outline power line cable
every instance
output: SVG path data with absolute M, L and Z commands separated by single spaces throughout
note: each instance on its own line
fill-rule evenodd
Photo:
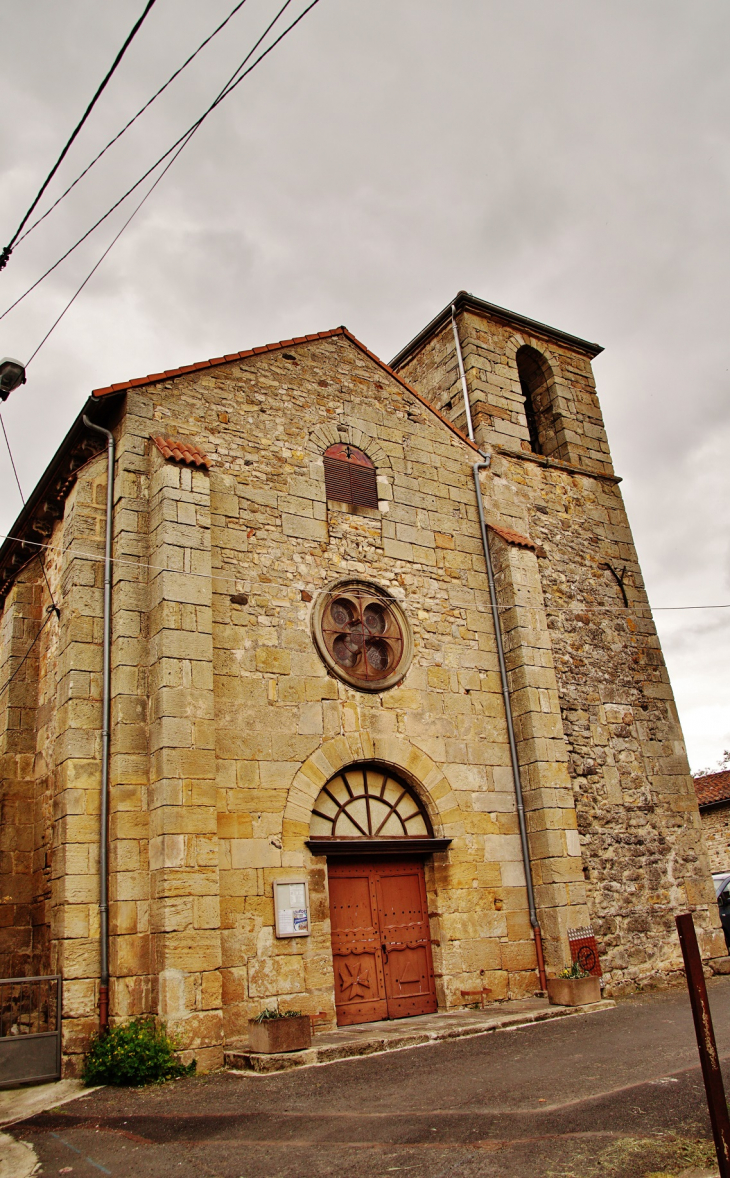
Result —
M 577 601 L 573 607 L 549 607 L 545 610 L 550 615 L 556 613 L 577 615 L 586 612 L 612 612 L 617 611 L 625 616 L 627 607 L 609 605 L 593 606 Z M 634 607 L 641 609 L 650 609 L 654 612 L 708 609 L 730 609 L 730 603 L 658 607 L 645 603 L 633 603 Z M 168 567 L 125 557 L 111 557 L 114 564 L 133 567 L 138 569 L 143 568 L 166 572 L 171 571 Z M 239 576 L 227 576 L 223 574 L 211 574 L 194 572 L 189 570 L 182 575 L 214 581 L 218 581 L 233 584 L 246 579 Z M 0 534 L 0 539 L 14 541 L 29 547 L 59 551 L 56 545 L 46 544 L 10 534 Z M 103 563 L 106 557 L 93 553 L 66 549 L 72 559 L 86 559 L 93 562 Z M 505 605 L 498 608 L 507 613 L 515 607 Z
M 185 140 L 178 150 L 168 162 L 166 166 L 150 187 L 146 193 L 116 234 L 51 326 L 33 352 L 24 366 L 28 367 L 92 277 L 138 212 L 172 165 L 189 140 Z
M 243 67 L 288 6 L 292 0 L 287 0 L 216 98 L 199 119 L 188 128 L 172 145 L 78 240 L 21 295 L 0 314 L 0 321 L 21 302 L 97 229 L 144 181 L 180 145 L 185 145 L 213 110 L 241 83 L 311 10 L 320 0 L 313 0 L 303 11 L 242 74 Z
M 188 130 L 177 150 L 112 240 L 40 342 L 26 363 L 26 369 L 99 267 L 118 240 L 185 147 L 202 123 L 202 119 Z M 291 0 L 286 0 L 286 2 L 233 75 L 219 96 L 219 101 L 227 94 L 227 88 L 249 58 L 279 18 Z M 306 13 L 302 13 L 280 36 L 238 81 L 241 81 L 294 26 Z
M 4 248 L 0 254 L 0 271 L 6 266 L 18 237 L 38 204 L 42 196 L 61 164 L 71 146 L 83 127 L 95 105 L 121 61 L 129 46 L 136 35 L 156 0 L 148 0 L 144 10 L 130 32 L 112 64 L 67 142 L 57 160 L 43 183 L 30 207 L 24 216 L 10 241 Z
M 0 413 L 0 422 L 11 464 L 23 506 L 25 506 L 25 501 L 16 466 L 11 449 L 3 418 Z
M 16 241 L 16 246 L 22 242 L 57 206 L 88 173 L 109 149 L 117 142 L 136 121 L 156 100 L 187 67 L 196 57 L 230 21 L 247 0 L 240 0 L 229 14 L 151 97 L 108 143 L 102 149 L 61 195 L 57 199 Z
M 0 422 L 12 468 L 22 503 L 24 507 L 26 502 L 18 474 L 6 429 L 4 424 L 4 420 L 0 413 Z M 39 561 L 52 603 L 51 609 L 60 617 L 60 610 L 55 601 L 53 593 L 47 575 L 44 562 L 41 558 L 41 554 L 39 552 Z
M 46 618 L 40 627 L 19 664 L 0 689 L 0 697 L 19 673 L 39 639 L 43 631 L 50 620 L 54 613 L 54 607 L 49 605 Z

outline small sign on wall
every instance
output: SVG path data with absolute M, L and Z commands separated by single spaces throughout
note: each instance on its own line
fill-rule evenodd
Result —
M 286 881 L 274 880 L 275 931 L 278 938 L 310 935 L 310 923 L 308 885 L 304 879 Z

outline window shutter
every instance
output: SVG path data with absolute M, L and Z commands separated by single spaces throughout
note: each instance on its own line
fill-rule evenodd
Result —
M 324 457 L 325 482 L 327 499 L 363 506 L 377 507 L 378 501 L 376 471 L 372 463 L 365 454 L 353 447 L 342 443 L 329 448 Z
M 377 508 L 378 502 L 376 475 L 375 469 L 359 466 L 352 464 L 351 469 L 352 491 L 351 503 L 355 504 Z
M 350 464 L 339 459 L 325 456 L 324 460 L 326 492 L 327 499 L 332 499 L 343 502 L 352 502 L 350 470 Z

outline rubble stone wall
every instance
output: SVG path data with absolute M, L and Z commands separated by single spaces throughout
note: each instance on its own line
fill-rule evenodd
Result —
M 158 382 L 129 394 L 117 427 L 114 527 L 110 853 L 111 1018 L 159 1012 L 205 1069 L 221 1063 L 223 1042 L 244 1038 L 249 1018 L 268 1006 L 334 1014 L 326 859 L 313 857 L 305 846 L 314 797 L 328 776 L 352 762 L 371 760 L 396 768 L 420 793 L 437 833 L 453 843 L 427 863 L 428 898 L 439 1003 L 446 1007 L 463 1005 L 462 991 L 488 987 L 495 998 L 530 994 L 537 985 L 501 692 L 472 473 L 475 454 L 364 352 L 342 336 Z M 36 749 L 54 750 L 52 963 L 66 978 L 64 1040 L 68 1069 L 74 1071 L 97 1023 L 99 962 L 98 881 L 103 552 L 106 457 L 102 453 L 82 470 L 67 500 L 57 539 L 62 618 L 42 700 L 49 703 L 47 719 L 29 721 Z M 402 603 L 414 632 L 415 655 L 403 683 L 384 693 L 362 693 L 331 677 L 312 644 L 311 609 L 319 591 L 344 575 L 376 582 Z M 378 470 L 379 508 L 354 508 L 326 500 L 322 452 L 336 441 L 348 441 L 368 452 Z M 274 937 L 273 880 L 303 872 L 310 885 L 312 936 L 290 940 Z M 556 914 L 567 899 L 545 876 L 544 902 L 556 913 L 545 950 L 556 965 L 566 958 L 565 927 L 586 915 L 575 893 L 575 915 Z M 163 460 L 151 434 L 194 441 L 210 458 L 210 472 Z M 556 842 L 540 833 L 534 847 L 535 859 L 556 862 Z M 556 830 L 575 833 L 575 811 L 568 806 Z M 10 594 L 3 618 L 10 627 L 15 598 Z M 37 614 L 41 598 L 33 588 L 27 604 Z
M 111 1016 L 117 1021 L 149 1011 L 163 1016 L 204 1070 L 221 1064 L 223 1045 L 245 1038 L 248 1018 L 271 1006 L 335 1016 L 326 860 L 306 848 L 313 802 L 327 779 L 349 764 L 375 760 L 409 780 L 450 848 L 427 860 L 426 875 L 438 998 L 442 1008 L 463 1005 L 462 991 L 488 987 L 494 998 L 530 994 L 537 984 L 502 694 L 472 469 L 478 455 L 364 350 L 340 333 L 131 388 L 117 424 L 114 523 L 110 857 Z M 694 909 L 707 959 L 725 955 L 674 703 L 605 439 L 588 359 L 564 346 L 465 314 L 460 321 L 480 445 L 495 453 L 481 484 L 490 521 L 519 533 L 516 541 L 492 533 L 492 548 L 528 823 L 532 868 L 548 966 L 554 972 L 569 958 L 567 928 L 593 921 L 610 990 L 663 982 L 679 968 L 671 917 L 680 907 Z M 103 564 L 106 458 L 102 453 L 80 470 L 54 535 L 51 571 L 61 609 L 0 704 L 3 798 L 2 887 L 16 922 L 4 940 L 26 973 L 34 948 L 65 976 L 64 1049 L 72 1072 L 97 1025 L 99 965 L 98 878 Z M 343 576 L 376 583 L 401 603 L 414 633 L 414 660 L 398 687 L 370 694 L 346 685 L 328 671 L 313 645 L 311 616 L 318 594 Z M 557 460 L 531 455 L 514 356 L 526 342 L 551 363 Z M 377 469 L 379 508 L 357 508 L 326 500 L 322 453 L 335 442 L 348 442 L 368 453 Z M 3 675 L 17 666 L 47 607 L 38 572 L 28 565 L 6 599 L 0 623 Z M 442 331 L 414 357 L 406 376 L 458 421 L 449 337 Z M 313 933 L 304 939 L 275 937 L 272 882 L 294 876 L 309 882 Z M 151 438 L 157 435 L 189 441 L 209 456 L 209 471 L 164 458 Z M 623 579 L 630 605 L 625 607 L 609 563 Z
M 713 807 L 701 811 L 701 824 L 703 837 L 711 872 L 730 872 L 730 804 L 722 806 Z
M 328 776 L 352 761 L 376 759 L 398 768 L 426 794 L 438 829 L 454 840 L 448 854 L 436 855 L 427 873 L 439 999 L 445 1005 L 461 1005 L 461 990 L 488 984 L 497 997 L 531 992 L 536 982 L 517 832 L 506 733 L 471 472 L 474 455 L 365 355 L 343 338 L 256 358 L 130 395 L 132 413 L 149 404 L 150 430 L 191 439 L 211 457 L 210 483 L 216 757 L 221 908 L 222 1004 L 227 1040 L 245 1035 L 246 1019 L 272 1004 L 334 1015 L 326 860 L 313 858 L 305 846 L 314 796 Z M 379 695 L 362 693 L 331 678 L 313 646 L 310 619 L 313 600 L 327 584 L 349 574 L 382 585 L 404 604 L 417 641 L 413 665 L 401 686 Z M 380 507 L 351 509 L 325 500 L 323 451 L 339 440 L 364 448 L 377 466 Z M 314 932 L 306 940 L 278 940 L 274 934 L 272 884 L 295 871 L 308 873 Z M 316 792 L 302 803 L 302 774 Z
M 675 912 L 692 909 L 706 958 L 725 956 L 707 860 L 699 837 L 700 820 L 676 708 L 618 484 L 613 472 L 588 359 L 557 341 L 516 333 L 500 321 L 464 313 L 458 319 L 479 443 L 493 453 L 491 470 L 482 476 L 489 519 L 529 537 L 538 547 L 537 563 L 559 699 L 564 754 L 577 812 L 588 907 L 597 936 L 609 993 L 667 981 L 682 967 L 673 918 Z M 563 416 L 565 443 L 557 460 L 532 454 L 514 355 L 523 344 L 534 346 L 553 367 L 557 417 Z M 459 417 L 453 335 L 449 324 L 402 364 L 399 372 L 445 411 Z M 505 582 L 499 584 L 506 619 L 513 602 Z M 628 608 L 609 565 L 624 579 Z M 568 429 L 567 406 L 576 417 Z M 520 686 L 511 667 L 513 692 Z M 512 659 L 519 661 L 512 636 Z

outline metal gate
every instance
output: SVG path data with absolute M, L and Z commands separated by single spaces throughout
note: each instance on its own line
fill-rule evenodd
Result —
M 47 1082 L 61 1078 L 61 1044 L 62 980 L 60 976 L 44 977 L 0 979 L 0 1089 L 14 1087 L 21 1084 Z

